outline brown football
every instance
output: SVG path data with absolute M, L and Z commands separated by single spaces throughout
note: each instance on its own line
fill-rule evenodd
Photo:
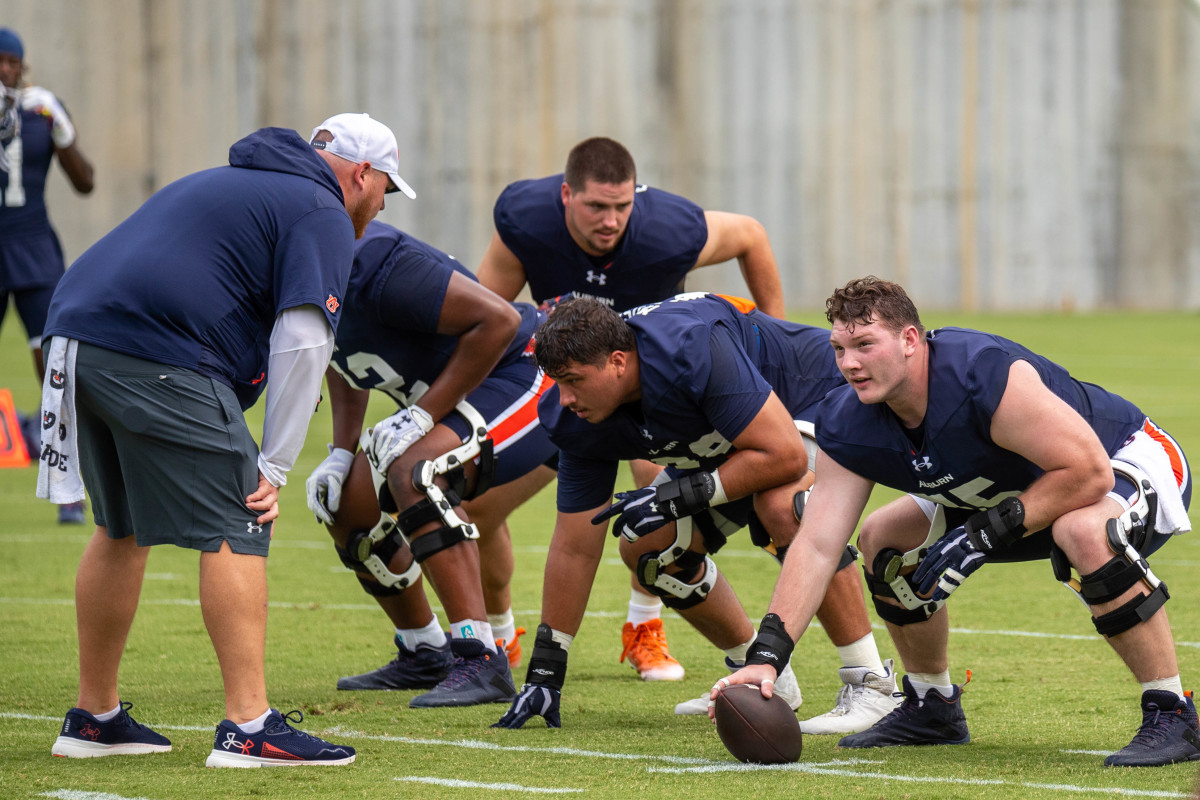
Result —
M 718 694 L 714 706 L 716 727 L 721 740 L 732 755 L 742 762 L 764 764 L 778 764 L 796 762 L 802 753 L 802 735 L 797 718 L 787 702 L 777 695 L 767 699 L 762 696 L 759 686 L 754 684 L 736 684 L 727 687 Z

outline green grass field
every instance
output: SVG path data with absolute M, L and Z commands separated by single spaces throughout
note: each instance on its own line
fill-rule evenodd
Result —
M 1196 790 L 1196 765 L 1119 772 L 1101 767 L 1103 756 L 1127 743 L 1139 723 L 1139 688 L 1094 630 L 1078 600 L 1053 580 L 1048 563 L 993 565 L 977 574 L 952 602 L 951 670 L 957 681 L 972 670 L 964 701 L 974 741 L 965 747 L 838 751 L 834 737 L 807 737 L 800 763 L 780 768 L 750 768 L 731 760 L 707 719 L 673 716 L 674 703 L 699 694 L 724 672 L 719 655 L 673 613 L 666 618 L 672 651 L 689 670 L 684 683 L 644 684 L 618 659 L 629 581 L 612 545 L 592 593 L 588 615 L 574 645 L 562 709 L 563 729 L 491 730 L 504 707 L 410 711 L 407 693 L 338 693 L 336 677 L 379 666 L 391 657 L 390 625 L 339 562 L 304 504 L 303 480 L 323 455 L 330 425 L 323 407 L 282 501 L 269 568 L 271 603 L 267 666 L 271 705 L 305 712 L 303 728 L 358 747 L 359 761 L 348 768 L 208 771 L 203 765 L 223 710 L 220 678 L 197 604 L 197 555 L 162 546 L 152 554 L 121 677 L 122 699 L 135 702 L 134 715 L 174 740 L 171 754 L 74 761 L 49 755 L 63 714 L 74 703 L 77 683 L 73 580 L 90 528 L 57 526 L 53 507 L 33 497 L 36 469 L 0 470 L 0 797 L 88 800 L 278 797 L 491 797 L 551 793 L 599 799 L 797 797 L 977 798 L 1188 797 Z M 1010 336 L 1138 403 L 1200 461 L 1200 315 L 1167 314 L 969 317 L 929 314 L 926 325 L 964 324 Z M 1200 593 L 1194 571 L 1200 563 L 1200 539 L 1194 534 L 1178 538 L 1152 559 L 1157 573 L 1171 586 L 1170 614 L 1186 688 L 1200 688 Z M 551 489 L 520 510 L 511 521 L 519 564 L 513 591 L 518 623 L 532 631 L 538 622 L 542 569 L 555 515 Z M 763 613 L 779 568 L 742 535 L 717 558 L 754 620 Z M 818 629 L 799 643 L 794 663 L 805 693 L 804 716 L 828 711 L 837 687 L 837 655 Z M 0 387 L 10 387 L 23 411 L 35 407 L 37 391 L 18 322 L 10 312 L 0 336 Z M 876 630 L 885 658 L 895 653 L 882 628 Z

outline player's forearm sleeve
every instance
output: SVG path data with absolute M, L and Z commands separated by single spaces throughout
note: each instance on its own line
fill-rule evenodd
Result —
M 258 462 L 259 471 L 274 487 L 286 484 L 286 474 L 293 466 L 302 448 L 309 424 L 320 396 L 321 381 L 333 351 L 334 335 L 322 311 L 310 304 L 284 310 L 277 318 L 271 334 L 262 447 Z

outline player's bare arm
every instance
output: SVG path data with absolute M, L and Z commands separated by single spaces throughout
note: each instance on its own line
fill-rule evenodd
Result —
M 544 573 L 542 622 L 554 629 L 574 636 L 579 630 L 599 563 L 603 554 L 608 523 L 593 525 L 591 519 L 607 507 L 607 503 L 589 511 L 573 513 L 558 512 Z
M 780 617 L 790 639 L 797 642 L 809 625 L 822 601 L 845 547 L 854 532 L 874 484 L 839 465 L 822 451 L 818 451 L 815 473 L 820 476 L 809 495 L 798 535 L 791 545 L 781 570 L 768 611 Z M 777 674 L 774 667 L 758 664 L 743 667 L 713 687 L 712 700 L 719 688 L 736 683 L 752 683 L 763 687 L 765 697 L 773 694 L 773 682 Z
M 753 217 L 728 212 L 706 211 L 705 218 L 708 230 L 708 237 L 693 269 L 725 262 L 736 258 L 751 295 L 760 310 L 777 318 L 783 318 L 785 314 L 782 285 L 777 264 L 765 228 Z
M 802 437 L 797 433 L 791 414 L 773 391 L 762 408 L 741 433 L 732 441 L 736 451 L 718 468 L 726 497 L 732 500 L 775 488 L 788 486 L 802 479 L 807 470 L 807 458 Z
M 65 148 L 59 148 L 56 152 L 60 165 L 76 192 L 83 194 L 90 194 L 94 187 L 94 172 L 92 164 L 85 157 L 75 141 Z
M 992 419 L 991 436 L 996 444 L 1023 456 L 1046 471 L 1020 496 L 1024 509 L 1024 526 L 1029 531 L 1038 531 L 1048 526 L 1065 513 L 1098 502 L 1114 486 L 1110 461 L 1101 442 L 1086 420 L 1046 387 L 1033 366 L 1024 361 L 1017 361 L 1010 367 L 1007 387 Z
M 369 400 L 369 391 L 358 389 L 350 385 L 332 365 L 326 369 L 325 375 L 333 424 L 333 446 L 353 453 L 357 446 Z
M 444 369 L 420 399 L 419 404 L 435 420 L 440 420 L 482 382 L 496 365 L 510 344 L 520 324 L 520 314 L 503 298 L 461 274 L 455 273 L 450 279 L 438 322 L 437 333 L 457 337 L 458 342 Z
M 477 276 L 480 284 L 510 302 L 515 299 L 527 282 L 524 267 L 520 261 L 504 243 L 498 233 L 494 233 L 491 241 L 477 270 Z

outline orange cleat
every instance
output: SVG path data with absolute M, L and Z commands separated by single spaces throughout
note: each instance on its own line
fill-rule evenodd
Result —
M 670 655 L 661 618 L 636 626 L 627 621 L 622 628 L 623 651 L 619 660 L 623 662 L 627 657 L 631 666 L 637 670 L 642 680 L 651 681 L 676 681 L 684 679 L 685 671 L 681 664 Z

